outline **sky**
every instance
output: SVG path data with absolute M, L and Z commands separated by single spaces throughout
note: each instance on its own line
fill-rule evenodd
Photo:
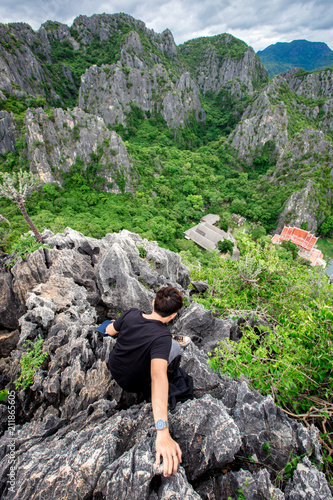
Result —
M 91 15 L 105 12 L 109 14 L 123 12 L 143 21 L 147 27 L 158 33 L 168 28 L 172 33 L 177 45 L 193 38 L 216 35 L 222 33 L 229 33 L 245 42 L 257 51 L 277 42 L 288 42 L 299 39 L 324 42 L 333 50 L 333 4 L 332 0 L 204 0 L 71 0 L 0 0 L 0 22 L 26 22 L 36 31 L 45 20 L 60 21 L 70 26 L 75 18 L 80 15 Z

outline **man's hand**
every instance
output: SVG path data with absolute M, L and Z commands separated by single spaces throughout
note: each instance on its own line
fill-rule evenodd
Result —
M 162 359 L 151 359 L 151 382 L 152 380 L 151 391 L 152 405 L 155 423 L 159 420 L 167 421 L 168 417 L 168 393 L 169 385 L 167 375 L 167 361 Z M 179 446 L 170 436 L 168 428 L 161 430 L 156 430 L 157 434 L 156 441 L 156 466 L 160 466 L 160 458 L 163 457 L 163 473 L 165 477 L 167 477 L 177 472 L 178 466 L 182 459 L 182 454 Z
M 177 473 L 179 463 L 181 463 L 182 459 L 182 453 L 179 446 L 171 437 L 168 430 L 169 429 L 157 430 L 156 445 L 156 466 L 158 467 L 160 465 L 160 461 L 161 455 L 163 458 L 163 473 L 165 477 L 169 476 Z

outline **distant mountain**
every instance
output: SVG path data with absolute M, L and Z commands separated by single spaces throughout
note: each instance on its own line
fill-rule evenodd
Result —
M 324 42 L 310 42 L 306 40 L 295 40 L 289 43 L 280 42 L 271 45 L 261 51 L 258 51 L 257 54 L 268 71 L 270 78 L 295 67 L 301 68 L 308 71 L 318 70 L 328 67 L 333 67 L 333 52 Z

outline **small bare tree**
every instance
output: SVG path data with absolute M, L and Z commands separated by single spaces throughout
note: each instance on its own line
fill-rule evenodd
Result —
M 30 172 L 19 171 L 18 173 L 0 173 L 0 197 L 3 197 L 13 201 L 17 204 L 24 218 L 30 227 L 34 234 L 37 242 L 42 243 L 42 238 L 39 232 L 27 213 L 25 206 L 25 202 L 32 192 L 32 191 L 38 187 L 40 182 L 37 176 Z

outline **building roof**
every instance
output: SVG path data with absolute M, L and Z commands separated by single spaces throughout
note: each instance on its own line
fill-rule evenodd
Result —
M 212 225 L 216 223 L 216 222 L 220 220 L 220 219 L 219 215 L 212 214 L 208 214 L 203 217 L 202 216 L 201 222 L 206 222 Z
M 201 222 L 196 226 L 184 232 L 186 238 L 192 240 L 200 246 L 205 249 L 217 249 L 217 245 L 219 241 L 223 241 L 225 239 L 230 239 L 230 235 L 218 228 L 206 222 Z
M 204 236 L 204 234 L 199 234 L 201 233 L 196 230 L 197 226 L 193 228 L 192 228 L 184 232 L 186 238 L 189 239 L 193 241 L 201 247 L 207 250 L 210 249 L 216 249 L 216 244 Z
M 290 241 L 303 248 L 306 250 L 311 251 L 316 243 L 318 238 L 314 236 L 308 231 L 293 227 L 284 227 L 281 235 L 275 235 L 273 239 L 273 243 L 279 243 L 282 241 Z
M 275 244 L 279 244 L 283 241 L 290 241 L 296 244 L 299 248 L 298 255 L 310 261 L 312 266 L 321 265 L 325 267 L 326 263 L 323 259 L 323 255 L 321 251 L 315 248 L 315 245 L 318 239 L 308 231 L 293 227 L 287 227 L 285 226 L 282 231 L 281 235 L 274 235 L 271 241 Z

